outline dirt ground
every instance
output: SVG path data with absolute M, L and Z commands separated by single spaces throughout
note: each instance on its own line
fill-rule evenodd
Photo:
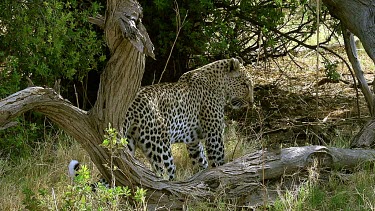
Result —
M 353 78 L 348 69 L 343 62 L 331 55 L 323 55 L 332 62 L 337 62 L 336 70 L 340 77 L 340 81 L 335 83 L 327 79 L 326 69 L 323 62 L 323 57 L 319 56 L 319 71 L 317 71 L 317 55 L 311 51 L 299 55 L 275 59 L 271 59 L 256 66 L 247 66 L 252 73 L 255 86 L 254 92 L 255 104 L 253 108 L 246 111 L 230 111 L 229 119 L 236 119 L 239 125 L 237 130 L 250 142 L 263 142 L 257 147 L 276 148 L 307 145 L 326 145 L 342 147 L 348 147 L 352 139 L 365 122 L 369 120 L 369 114 L 362 92 L 355 86 Z M 360 54 L 366 79 L 371 83 L 374 77 L 373 73 L 374 67 L 372 62 L 364 52 Z M 339 49 L 338 53 L 345 58 L 345 52 Z

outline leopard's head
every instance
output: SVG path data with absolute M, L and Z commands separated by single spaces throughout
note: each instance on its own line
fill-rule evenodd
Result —
M 225 93 L 226 106 L 227 105 L 235 109 L 246 107 L 253 103 L 253 83 L 250 74 L 242 64 L 242 59 L 232 58 L 230 59 L 225 59 L 216 61 L 194 70 L 188 72 L 181 76 L 178 82 L 186 82 L 197 85 L 202 86 L 206 89 L 212 91 L 216 90 L 220 90 L 220 93 Z
M 250 74 L 247 70 L 237 58 L 233 62 L 233 69 L 226 74 L 226 97 L 227 105 L 235 109 L 239 109 L 244 107 L 248 107 L 254 102 L 253 91 L 254 85 Z

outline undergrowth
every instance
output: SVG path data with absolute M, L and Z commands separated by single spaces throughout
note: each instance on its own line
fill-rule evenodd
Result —
M 313 182 L 309 180 L 302 184 L 300 184 L 296 190 L 289 190 L 279 196 L 273 205 L 268 207 L 269 210 L 279 211 L 286 210 L 375 210 L 375 172 L 372 164 L 359 165 L 358 171 L 348 174 L 338 170 L 330 171 L 328 178 L 317 182 Z
M 57 136 L 48 136 L 46 141 L 33 151 L 31 156 L 20 159 L 16 163 L 6 159 L 0 159 L 0 192 L 4 197 L 0 197 L 0 210 L 136 210 L 144 210 L 147 206 L 144 189 L 138 188 L 134 193 L 125 187 L 109 189 L 99 185 L 94 193 L 89 185 L 98 180 L 98 172 L 89 159 L 87 155 L 74 140 L 63 133 Z M 320 171 L 314 173 L 313 167 L 308 174 L 316 176 L 297 183 L 293 189 L 281 190 L 276 201 L 258 209 L 278 210 L 375 210 L 375 172 L 373 163 L 367 163 L 359 166 L 354 172 L 349 173 L 339 169 L 330 171 L 326 176 L 319 177 Z M 244 137 L 239 136 L 237 123 L 233 122 L 226 128 L 226 160 L 228 161 L 254 149 L 259 143 L 252 145 L 246 142 Z M 241 207 L 234 201 L 224 200 L 224 194 L 218 194 L 217 198 L 209 202 L 190 203 L 186 208 L 190 210 L 247 210 L 248 207 Z M 178 180 L 190 177 L 194 172 L 188 158 L 184 145 L 175 145 L 173 151 L 176 159 Z M 67 165 L 71 159 L 77 159 L 88 165 L 82 169 L 73 186 L 67 173 Z M 342 136 L 337 136 L 332 143 L 333 147 L 335 143 L 341 147 L 346 142 Z M 136 200 L 137 204 L 129 204 L 129 196 Z
M 84 150 L 71 138 L 62 133 L 57 136 L 50 136 L 33 151 L 30 156 L 21 158 L 15 162 L 10 159 L 0 159 L 0 194 L 7 197 L 0 197 L 0 210 L 146 210 L 145 189 L 139 187 L 133 192 L 127 187 L 119 187 L 107 188 L 102 184 L 96 182 L 99 176 L 97 170 L 90 161 L 88 156 Z M 71 159 L 77 159 L 89 165 L 82 165 L 78 176 L 72 182 L 68 175 L 67 166 Z M 105 140 L 102 146 L 112 149 L 120 149 L 125 143 L 124 139 L 119 143 L 114 143 L 116 132 L 109 129 Z M 92 184 L 96 184 L 94 192 Z M 109 168 L 116 168 L 109 164 Z M 127 199 L 131 197 L 132 201 Z

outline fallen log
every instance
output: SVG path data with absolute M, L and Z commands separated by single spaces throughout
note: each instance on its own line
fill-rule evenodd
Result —
M 277 198 L 277 191 L 274 187 L 273 183 L 286 174 L 291 174 L 308 168 L 317 163 L 317 168 L 338 168 L 353 169 L 361 163 L 375 160 L 375 150 L 353 149 L 348 149 L 320 146 L 289 147 L 276 151 L 257 151 L 239 158 L 222 166 L 200 172 L 188 180 L 179 182 L 171 182 L 164 188 L 160 190 L 154 190 L 149 196 L 148 203 L 151 208 L 160 208 L 160 204 L 165 208 L 181 208 L 190 200 L 213 201 L 217 195 L 224 195 L 224 199 L 236 201 L 238 206 L 255 207 L 264 204 L 272 203 Z M 151 189 L 153 189 L 153 184 L 147 184 Z
M 361 129 L 358 134 L 354 137 L 351 143 L 351 148 L 373 148 L 375 145 L 375 119 L 368 121 Z

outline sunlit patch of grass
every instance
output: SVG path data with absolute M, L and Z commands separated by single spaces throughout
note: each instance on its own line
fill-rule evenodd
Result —
M 374 210 L 375 206 L 375 176 L 373 167 L 374 163 L 359 166 L 356 172 L 351 174 L 347 174 L 338 170 L 333 170 L 329 174 L 326 180 L 316 182 L 309 180 L 301 184 L 294 190 L 289 190 L 285 193 L 280 195 L 273 205 L 269 206 L 269 210 L 330 210 Z
M 238 158 L 248 153 L 254 152 L 257 149 L 259 149 L 261 144 L 259 140 L 251 140 L 249 141 L 247 137 L 245 137 L 244 133 L 240 133 L 242 132 L 240 131 L 245 129 L 240 127 L 237 121 L 229 120 L 227 122 L 226 120 L 226 125 L 224 137 L 225 142 L 225 160 L 226 162 L 230 162 L 237 158 Z
M 188 152 L 186 148 L 186 144 L 182 143 L 176 143 L 172 145 L 172 152 L 174 159 L 174 160 L 176 167 L 176 180 L 184 180 L 190 177 L 200 169 L 194 169 L 194 168 L 189 157 L 189 156 Z
M 78 159 L 84 162 L 90 163 L 89 158 L 83 149 L 71 138 L 63 134 L 58 136 L 56 140 L 52 140 L 52 136 L 47 136 L 47 140 L 39 145 L 34 151 L 30 157 L 22 158 L 15 162 L 4 159 L 0 160 L 1 169 L 2 169 L 0 176 L 0 192 L 4 197 L 0 197 L 0 210 L 24 210 L 26 205 L 30 202 L 31 199 L 26 197 L 27 193 L 33 193 L 37 195 L 40 191 L 45 191 L 50 192 L 53 188 L 56 195 L 62 194 L 63 190 L 70 182 L 67 172 L 67 166 L 71 159 Z M 29 196 L 35 199 L 36 196 Z

